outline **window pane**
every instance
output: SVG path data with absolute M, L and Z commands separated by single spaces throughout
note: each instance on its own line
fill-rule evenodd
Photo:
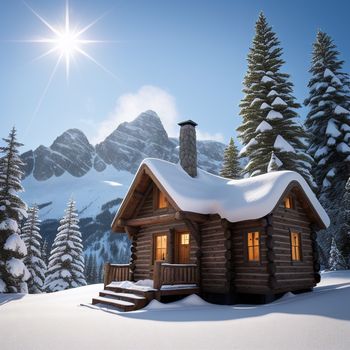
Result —
M 292 208 L 292 201 L 290 196 L 288 196 L 284 198 L 284 207 L 287 208 Z
M 253 233 L 249 232 L 251 233 L 248 233 L 248 245 L 249 247 L 253 246 Z
M 166 198 L 162 192 L 160 190 L 158 193 L 158 208 L 167 208 L 168 206 L 168 202 Z
M 260 257 L 260 242 L 259 240 L 260 236 L 259 232 L 249 232 L 247 236 L 248 254 L 248 260 L 251 261 L 259 261 Z
M 254 260 L 254 258 L 253 247 L 248 247 L 248 259 L 250 260 Z
M 158 235 L 160 236 L 156 236 L 156 240 L 155 241 L 156 245 L 155 250 L 155 260 L 165 260 L 167 256 L 167 236 L 165 235 Z
M 181 244 L 184 245 L 188 245 L 189 243 L 189 234 L 187 233 L 183 233 L 185 234 L 181 234 Z
M 291 246 L 292 256 L 292 260 L 297 261 L 301 259 L 301 255 L 300 238 L 300 234 L 297 232 L 291 232 Z

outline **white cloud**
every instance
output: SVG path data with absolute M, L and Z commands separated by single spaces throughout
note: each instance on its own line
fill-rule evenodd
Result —
M 97 127 L 97 131 L 95 136 L 92 140 L 93 144 L 103 141 L 111 132 L 115 130 L 120 123 L 127 121 L 129 122 L 135 119 L 138 115 L 147 110 L 152 110 L 156 112 L 162 121 L 163 125 L 169 136 L 177 137 L 179 132 L 179 128 L 177 124 L 181 118 L 178 112 L 176 105 L 175 97 L 164 90 L 158 87 L 150 85 L 144 85 L 135 93 L 127 93 L 122 95 L 117 99 L 114 111 Z M 224 136 L 220 133 L 211 134 L 197 129 L 197 138 L 200 140 L 209 140 L 224 141 Z
M 179 128 L 177 127 L 178 113 L 174 97 L 164 90 L 155 86 L 147 85 L 142 87 L 135 93 L 127 93 L 120 96 L 117 100 L 115 109 L 106 120 L 101 123 L 93 140 L 93 143 L 101 142 L 107 136 L 122 122 L 134 120 L 138 115 L 147 110 L 152 110 L 156 112 L 161 119 L 165 129 L 170 136 L 176 136 Z
M 212 140 L 220 142 L 224 142 L 225 140 L 224 135 L 221 133 L 216 133 L 212 134 L 204 131 L 203 133 L 199 128 L 196 132 L 197 138 L 199 140 Z

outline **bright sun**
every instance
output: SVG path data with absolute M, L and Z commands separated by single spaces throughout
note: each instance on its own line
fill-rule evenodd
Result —
M 61 59 L 65 59 L 66 75 L 68 81 L 70 68 L 70 63 L 76 54 L 79 54 L 84 56 L 108 73 L 115 77 L 113 73 L 108 70 L 85 51 L 82 47 L 96 43 L 104 43 L 107 41 L 83 39 L 82 35 L 104 16 L 101 16 L 81 29 L 72 30 L 70 23 L 69 5 L 68 0 L 66 1 L 65 16 L 65 22 L 63 27 L 55 27 L 52 25 L 27 4 L 26 5 L 41 22 L 45 24 L 48 29 L 53 33 L 52 37 L 33 40 L 29 40 L 26 42 L 50 44 L 52 47 L 36 59 L 39 59 L 53 53 L 58 53 L 58 60 L 54 69 L 54 74 Z
M 66 0 L 65 13 L 65 20 L 63 25 L 59 26 L 54 26 L 51 24 L 26 3 L 24 3 L 30 10 L 51 32 L 52 36 L 45 38 L 28 40 L 24 40 L 24 42 L 35 43 L 49 45 L 51 48 L 35 59 L 37 60 L 54 53 L 58 55 L 57 60 L 35 110 L 32 116 L 35 116 L 39 109 L 55 75 L 58 67 L 63 59 L 65 63 L 66 79 L 68 82 L 70 71 L 70 62 L 78 55 L 84 56 L 114 78 L 118 78 L 114 74 L 97 61 L 90 55 L 86 52 L 85 47 L 91 44 L 100 43 L 106 43 L 110 41 L 94 40 L 90 40 L 82 37 L 86 32 L 105 15 L 102 15 L 81 29 L 76 26 L 72 30 L 70 23 L 69 5 L 67 0 Z

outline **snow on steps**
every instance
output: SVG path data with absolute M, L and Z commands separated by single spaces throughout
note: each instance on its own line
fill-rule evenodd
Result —
M 93 305 L 98 304 L 107 304 L 115 307 L 123 311 L 132 311 L 137 309 L 135 304 L 132 302 L 127 301 L 108 297 L 103 297 L 99 296 L 92 299 L 92 303 Z
M 122 311 L 132 311 L 140 309 L 147 305 L 149 301 L 154 299 L 154 291 L 145 291 L 141 290 L 124 288 L 108 285 L 104 290 L 99 293 L 99 297 L 92 298 L 92 304 L 105 304 L 110 305 Z

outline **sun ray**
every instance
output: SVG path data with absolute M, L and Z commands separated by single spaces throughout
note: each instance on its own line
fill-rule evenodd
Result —
M 84 27 L 75 34 L 75 37 L 78 37 L 84 33 L 99 21 L 104 17 L 105 17 L 108 12 L 105 13 L 101 15 L 101 16 L 97 18 L 89 24 L 88 25 Z
M 56 47 L 54 47 L 52 48 L 40 55 L 33 59 L 31 62 L 35 62 L 49 55 L 58 50 L 58 48 Z
M 82 49 L 80 48 L 76 48 L 77 51 L 94 63 L 104 71 L 109 74 L 114 78 L 119 80 L 119 79 L 116 75 L 101 64 L 97 61 L 95 59 Z
M 41 44 L 51 45 L 51 47 L 46 51 L 34 59 L 33 62 L 48 56 L 54 53 L 58 53 L 58 58 L 53 70 L 36 106 L 33 116 L 37 114 L 39 110 L 56 73 L 59 65 L 64 60 L 66 80 L 69 83 L 71 64 L 74 60 L 76 55 L 81 55 L 91 61 L 104 71 L 114 78 L 118 79 L 114 73 L 110 71 L 84 50 L 86 46 L 93 44 L 110 42 L 112 41 L 98 40 L 94 40 L 80 37 L 84 34 L 107 14 L 107 12 L 97 18 L 85 26 L 80 29 L 75 25 L 72 25 L 69 7 L 69 0 L 65 0 L 64 17 L 64 21 L 62 26 L 55 26 L 51 24 L 28 4 L 23 0 L 23 2 L 28 9 L 54 34 L 49 37 L 44 37 L 28 40 L 15 40 L 18 42 Z
M 32 123 L 34 118 L 37 114 L 40 108 L 45 97 L 50 86 L 55 75 L 63 55 L 61 54 L 58 58 L 52 71 L 49 78 L 47 83 L 40 97 L 37 105 L 31 117 L 27 126 L 25 134 L 26 133 L 27 133 Z
M 28 4 L 24 1 L 23 1 L 24 3 L 35 16 L 43 23 L 54 33 L 57 35 L 60 35 L 60 32 L 55 28 L 51 25 L 41 16 Z

